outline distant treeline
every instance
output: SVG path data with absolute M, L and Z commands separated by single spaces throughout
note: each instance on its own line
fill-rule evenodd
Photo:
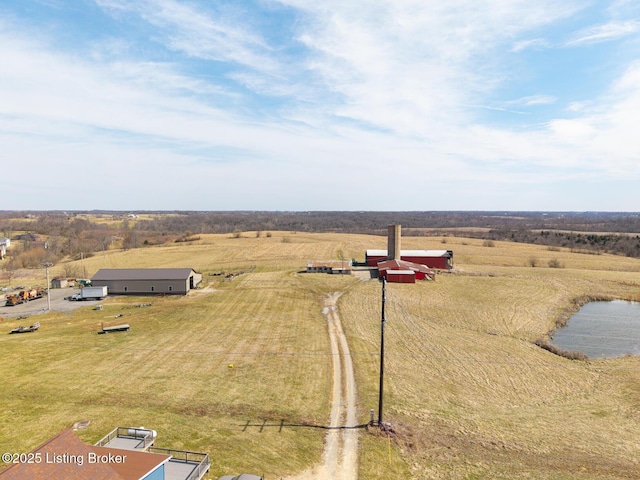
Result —
M 63 257 L 77 258 L 112 248 L 136 248 L 177 241 L 193 241 L 197 235 L 210 233 L 231 234 L 250 231 L 267 233 L 275 231 L 356 233 L 362 234 L 385 235 L 389 224 L 402 224 L 404 236 L 416 235 L 429 236 L 450 235 L 547 245 L 551 247 L 565 247 L 591 253 L 610 253 L 640 257 L 640 213 L 586 212 L 474 212 L 464 211 L 438 212 L 373 212 L 369 211 L 327 212 L 318 211 L 302 212 L 275 212 L 253 211 L 209 212 L 196 211 L 166 212 L 129 212 L 140 214 L 145 219 L 131 218 L 121 212 L 96 211 L 84 212 L 0 212 L 0 236 L 14 237 L 17 232 L 26 232 L 46 238 L 46 242 L 33 237 L 22 242 L 22 251 L 11 248 L 11 260 L 18 263 L 18 267 L 36 266 L 43 261 L 55 261 Z M 109 222 L 95 222 L 88 220 L 98 214 Z M 28 251 L 39 247 L 38 254 Z
M 640 235 L 626 234 L 616 234 L 557 231 L 501 228 L 502 229 L 493 229 L 485 233 L 471 232 L 465 232 L 464 236 L 493 240 L 499 240 L 542 245 L 547 245 L 550 249 L 563 247 L 579 253 L 586 253 L 597 254 L 608 253 L 640 258 Z

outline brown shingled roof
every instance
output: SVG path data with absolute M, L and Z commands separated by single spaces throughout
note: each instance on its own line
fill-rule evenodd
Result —
M 83 480 L 87 479 L 96 480 L 137 480 L 144 477 L 164 463 L 170 460 L 171 456 L 162 454 L 150 453 L 144 451 L 126 450 L 88 445 L 84 443 L 69 429 L 65 429 L 32 451 L 27 458 L 33 462 L 14 464 L 0 473 L 1 480 Z
M 88 463 L 89 454 L 93 452 L 93 448 L 85 444 L 75 435 L 71 429 L 66 429 L 51 438 L 31 452 L 33 456 L 29 458 L 37 463 L 25 463 L 13 464 L 8 468 L 0 473 L 1 480 L 60 480 L 81 479 L 104 480 L 126 480 L 107 464 L 97 463 Z

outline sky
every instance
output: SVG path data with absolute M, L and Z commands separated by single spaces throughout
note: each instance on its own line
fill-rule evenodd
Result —
M 640 3 L 635 0 L 252 0 L 2 0 L 0 12 L 0 210 L 247 210 L 426 211 L 430 210 L 563 211 L 640 211 Z

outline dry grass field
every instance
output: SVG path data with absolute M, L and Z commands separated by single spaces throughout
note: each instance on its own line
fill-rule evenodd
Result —
M 558 478 L 603 479 L 640 477 L 640 443 L 637 435 L 640 424 L 640 359 L 634 357 L 576 363 L 540 349 L 530 343 L 555 325 L 555 320 L 575 307 L 571 300 L 586 297 L 612 297 L 640 300 L 640 262 L 619 257 L 578 255 L 565 252 L 548 252 L 538 247 L 500 243 L 488 249 L 479 242 L 450 239 L 447 247 L 454 250 L 460 273 L 439 275 L 436 282 L 412 285 L 388 284 L 386 340 L 387 418 L 400 431 L 396 443 L 414 478 Z M 378 344 L 380 285 L 371 283 L 345 294 L 340 310 L 356 361 L 361 398 L 368 406 L 376 405 L 376 357 L 372 355 Z M 534 268 L 524 266 L 532 254 L 542 259 L 552 255 L 560 257 L 566 268 Z M 376 467 L 372 466 L 364 478 L 376 478 Z
M 58 431 L 82 419 L 91 421 L 88 429 L 77 432 L 84 441 L 93 442 L 119 424 L 157 429 L 161 446 L 209 452 L 213 462 L 208 478 L 245 471 L 264 474 L 270 480 L 300 472 L 319 462 L 330 408 L 331 358 L 322 300 L 329 292 L 343 292 L 338 305 L 355 366 L 360 420 L 366 424 L 370 408 L 377 409 L 379 349 L 380 283 L 347 277 L 297 273 L 313 259 L 363 258 L 365 248 L 386 248 L 386 238 L 361 235 L 285 233 L 259 238 L 247 231 L 240 239 L 227 235 L 202 235 L 198 242 L 103 253 L 81 261 L 89 276 L 101 268 L 136 267 L 191 267 L 204 274 L 204 288 L 184 297 L 116 297 L 107 299 L 101 312 L 83 308 L 70 313 L 50 313 L 38 317 L 43 327 L 34 334 L 6 335 L 19 321 L 6 318 L 0 325 L 2 386 L 0 393 L 0 452 L 27 452 Z M 403 248 L 453 249 L 456 273 L 438 275 L 436 282 L 388 285 L 385 419 L 399 432 L 395 438 L 360 434 L 360 478 L 470 479 L 474 478 L 605 479 L 640 478 L 640 359 L 632 356 L 609 360 L 571 361 L 538 348 L 532 342 L 553 328 L 557 320 L 576 308 L 575 299 L 594 297 L 640 299 L 640 261 L 623 257 L 580 254 L 521 244 L 495 242 L 491 248 L 478 239 L 404 237 Z M 133 328 L 121 334 L 97 335 L 100 324 L 126 322 Z M 24 272 L 14 282 L 43 284 L 42 271 Z M 253 270 L 227 282 L 210 273 L 246 270 Z M 556 258 L 563 268 L 549 268 L 549 261 Z M 52 266 L 52 276 L 62 267 Z

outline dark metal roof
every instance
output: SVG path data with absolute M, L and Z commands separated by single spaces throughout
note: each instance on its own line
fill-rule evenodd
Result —
M 92 281 L 104 281 L 127 280 L 187 280 L 194 270 L 190 268 L 155 268 L 143 269 L 101 269 L 92 277 Z

